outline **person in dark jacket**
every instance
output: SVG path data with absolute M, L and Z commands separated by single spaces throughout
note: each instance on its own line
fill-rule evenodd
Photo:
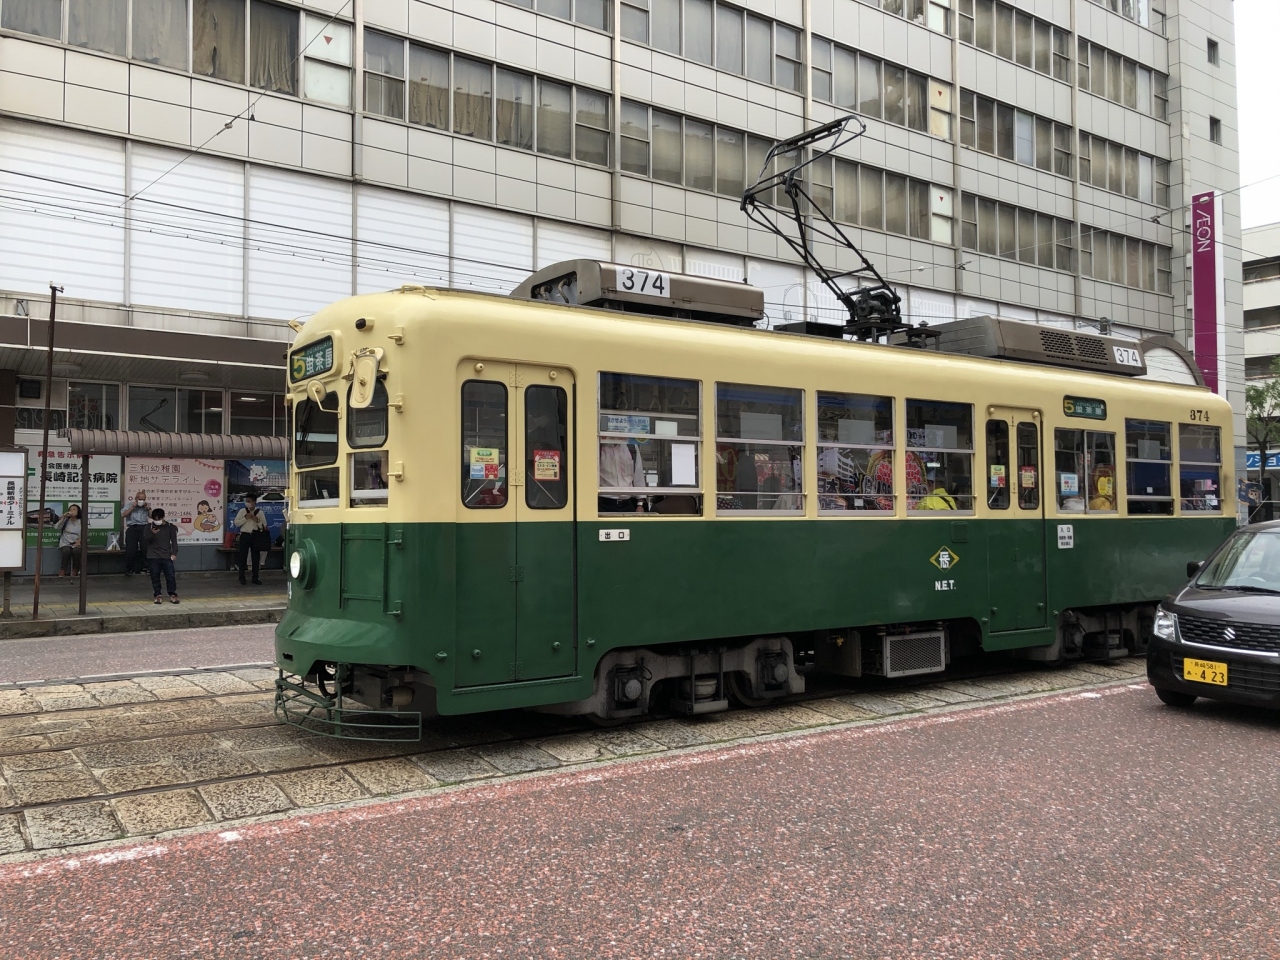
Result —
M 163 572 L 171 603 L 178 604 L 179 600 L 176 591 L 176 580 L 174 563 L 178 550 L 178 540 L 177 527 L 165 520 L 165 513 L 163 509 L 157 508 L 151 512 L 151 521 L 144 532 L 143 538 L 145 553 L 153 587 L 155 604 L 161 604 L 161 573 Z

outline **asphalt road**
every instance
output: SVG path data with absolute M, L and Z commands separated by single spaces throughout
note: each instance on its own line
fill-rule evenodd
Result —
M 54 680 L 121 675 L 130 676 L 152 671 L 199 669 L 207 667 L 271 662 L 274 655 L 272 640 L 273 624 L 53 637 L 21 640 L 0 640 L 0 684 L 38 680 Z
M 1202 702 L 1187 713 L 1164 708 L 1143 684 L 1133 684 L 550 775 L 199 834 L 0 869 L 0 956 L 18 958 L 498 957 L 629 958 L 1096 958 L 1274 957 L 1280 940 L 1280 717 Z

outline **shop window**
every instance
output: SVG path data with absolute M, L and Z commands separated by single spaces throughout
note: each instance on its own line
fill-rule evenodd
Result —
M 1171 424 L 1166 422 L 1134 419 L 1126 419 L 1127 510 L 1130 515 L 1149 514 L 1171 515 L 1174 511 L 1171 487 Z
M 299 506 L 307 508 L 328 507 L 340 506 L 339 491 L 339 472 L 337 467 L 315 470 L 300 470 L 297 475 L 298 483 Z
M 61 0 L 6 0 L 0 7 L 0 28 L 56 40 L 62 39 L 62 7 Z
M 298 469 L 335 463 L 338 455 L 338 395 L 329 392 L 318 404 L 309 398 L 299 401 L 294 408 L 294 464 Z M 338 496 L 335 469 L 334 497 Z M 130 404 L 132 412 L 132 387 Z
M 1019 422 L 1016 428 L 1017 458 L 1018 473 L 1016 478 L 1011 477 L 1008 483 L 1017 487 L 1018 503 L 1021 509 L 1038 510 L 1040 506 L 1039 471 L 1039 444 L 1038 427 L 1035 423 Z
M 461 392 L 462 424 L 461 474 L 462 480 L 461 495 L 463 506 L 475 509 L 504 507 L 507 502 L 507 459 L 508 437 L 507 412 L 507 387 L 500 382 L 471 380 L 463 384 Z
M 763 386 L 717 383 L 716 435 L 717 441 L 717 510 L 721 512 L 784 513 L 803 513 L 803 391 Z
M 187 69 L 187 0 L 132 0 L 132 59 L 182 70 Z
M 130 385 L 128 389 L 128 429 L 141 431 L 176 432 L 176 390 L 172 388 Z
M 1075 429 L 1056 429 L 1055 434 L 1055 485 L 1059 513 L 1114 512 L 1116 508 L 1115 434 Z
M 245 4 L 240 0 L 193 0 L 192 67 L 194 73 L 236 83 L 243 83 L 245 78 Z
M 378 378 L 369 405 L 364 408 L 353 408 L 348 403 L 347 434 L 348 445 L 353 448 L 367 448 L 383 446 L 386 442 L 388 435 L 388 393 L 383 380 Z
M 892 513 L 895 508 L 893 450 L 893 398 L 819 391 L 817 395 L 818 437 L 818 508 L 820 514 L 843 514 L 848 511 Z
M 127 27 L 127 0 L 70 0 L 68 12 L 68 44 L 123 57 L 126 53 Z
M 926 400 L 906 400 L 907 451 L 905 480 L 909 511 L 972 510 L 974 502 L 972 487 L 973 437 L 971 404 Z
M 256 0 L 250 0 L 250 85 L 273 92 L 298 95 L 298 86 L 295 64 L 299 54 L 299 17 L 296 11 Z
M 73 382 L 68 384 L 68 425 L 74 428 L 112 430 L 119 429 L 119 415 L 120 401 L 119 386 L 115 384 Z
M 526 388 L 524 401 L 525 413 L 525 493 L 527 506 L 534 509 L 561 509 L 567 505 L 569 492 L 568 477 L 568 406 L 566 390 L 558 387 L 536 385 Z
M 447 53 L 409 44 L 408 96 L 408 122 L 438 129 L 447 129 L 449 125 L 449 57 Z
M 210 434 L 219 434 L 223 433 L 224 411 L 224 396 L 222 390 L 214 391 L 192 390 L 180 388 L 177 391 L 177 412 L 178 432 Z
M 698 381 L 606 372 L 600 374 L 598 405 L 599 450 L 598 455 L 599 513 L 644 513 L 701 515 L 700 474 L 700 385 Z
M 1222 493 L 1220 485 L 1221 461 L 1220 428 L 1212 426 L 1197 424 L 1179 424 L 1180 497 L 1182 511 L 1197 511 L 1222 512 Z
M 247 393 L 236 391 L 230 395 L 230 432 L 234 435 L 263 436 L 277 436 L 284 435 L 284 416 L 283 395 Z
M 351 506 L 383 506 L 388 502 L 388 453 L 384 450 L 356 453 L 350 456 Z
M 986 500 L 988 508 L 996 510 L 1008 510 L 1011 501 L 1010 492 L 1010 477 L 1009 422 L 1002 420 L 988 420 L 986 426 L 987 464 L 987 481 Z

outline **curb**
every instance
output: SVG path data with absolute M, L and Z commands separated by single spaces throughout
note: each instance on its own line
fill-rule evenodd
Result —
M 124 616 L 68 617 L 36 621 L 26 620 L 0 621 L 0 641 L 104 633 L 131 632 L 270 623 L 277 623 L 286 608 L 280 607 L 218 611 L 203 611 Z

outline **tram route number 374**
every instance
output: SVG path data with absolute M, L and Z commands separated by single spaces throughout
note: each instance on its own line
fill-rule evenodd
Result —
M 650 271 L 642 269 L 623 268 L 618 271 L 618 285 L 620 290 L 630 293 L 664 298 L 671 296 L 670 276 L 665 273 Z

